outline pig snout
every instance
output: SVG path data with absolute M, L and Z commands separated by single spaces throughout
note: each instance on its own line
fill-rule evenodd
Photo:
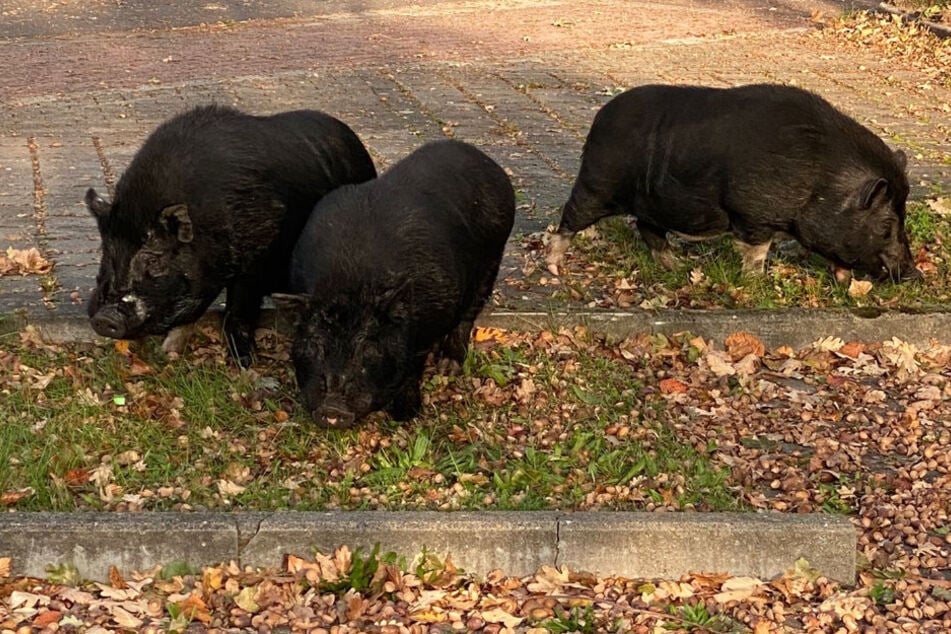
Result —
M 881 277 L 900 283 L 918 281 L 923 280 L 923 274 L 915 265 L 909 249 L 906 247 L 900 251 L 898 256 L 896 257 L 887 253 L 882 256 L 882 262 L 886 273 Z
M 91 326 L 97 334 L 108 337 L 118 339 L 124 339 L 128 330 L 126 320 L 116 306 L 103 306 L 91 317 Z
M 315 409 L 312 413 L 313 419 L 319 424 L 331 428 L 336 428 L 340 429 L 350 427 L 355 421 L 356 415 L 351 411 L 342 403 L 327 403 Z

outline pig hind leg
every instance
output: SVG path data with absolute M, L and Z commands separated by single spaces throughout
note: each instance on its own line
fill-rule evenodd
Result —
M 653 259 L 667 270 L 673 270 L 678 267 L 679 261 L 672 251 L 670 244 L 666 236 L 666 230 L 641 219 L 637 219 L 637 226 L 639 233 L 651 252 Z
M 455 373 L 459 371 L 466 358 L 472 330 L 475 320 L 486 304 L 493 289 L 501 260 L 500 256 L 486 265 L 487 272 L 477 286 L 473 295 L 473 299 L 463 312 L 460 321 L 454 329 L 448 334 L 440 345 L 439 352 L 441 356 L 437 369 L 442 373 Z

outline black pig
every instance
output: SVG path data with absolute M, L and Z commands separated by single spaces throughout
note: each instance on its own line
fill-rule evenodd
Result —
M 213 105 L 196 108 L 167 120 L 148 137 L 117 184 L 114 201 L 109 203 L 89 188 L 85 201 L 97 222 L 104 245 L 96 288 L 87 307 L 93 329 L 100 335 L 123 339 L 164 333 L 197 320 L 223 289 L 227 289 L 224 329 L 231 353 L 243 367 L 251 363 L 254 327 L 264 294 L 285 288 L 291 251 L 317 200 L 339 185 L 368 181 L 377 175 L 370 156 L 354 132 L 341 121 L 318 111 L 292 111 L 263 117 L 247 115 L 229 107 Z M 173 332 L 162 347 L 173 348 L 177 343 Z
M 649 85 L 628 90 L 611 100 L 597 114 L 585 143 L 580 171 L 563 211 L 560 226 L 548 246 L 547 262 L 554 275 L 573 235 L 607 215 L 630 214 L 636 217 L 638 230 L 657 260 L 669 268 L 675 263 L 666 235 L 669 231 L 693 240 L 732 232 L 746 272 L 762 273 L 769 245 L 777 234 L 790 234 L 806 248 L 830 259 L 838 276 L 844 268 L 900 282 L 921 277 L 912 258 L 904 226 L 906 198 L 909 192 L 904 152 L 890 150 L 877 136 L 815 94 L 785 85 L 751 85 L 727 89 L 686 86 Z
M 445 359 L 463 363 L 474 321 L 490 295 L 515 215 L 514 190 L 506 173 L 480 150 L 458 141 L 444 140 L 424 145 L 375 180 L 358 186 L 342 187 L 324 198 L 316 207 L 293 254 L 290 285 L 301 295 L 273 297 L 280 307 L 297 310 L 297 324 L 292 353 L 304 405 L 318 425 L 342 428 L 354 424 L 371 412 L 385 408 L 397 421 L 415 417 L 421 406 L 420 383 L 426 357 L 432 349 Z

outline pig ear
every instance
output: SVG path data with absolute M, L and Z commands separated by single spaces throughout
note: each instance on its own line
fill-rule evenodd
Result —
M 293 318 L 293 322 L 295 327 L 302 319 L 307 310 L 310 298 L 308 295 L 298 294 L 272 293 L 271 299 L 275 306 L 282 312 L 289 313 Z
M 194 239 L 192 223 L 188 214 L 188 209 L 186 204 L 180 204 L 167 207 L 161 211 L 160 216 L 161 221 L 165 224 L 170 233 L 174 234 L 180 243 L 189 243 Z
M 899 149 L 894 152 L 894 157 L 900 168 L 904 172 L 907 167 L 907 156 L 904 151 Z
M 94 217 L 99 218 L 105 218 L 109 213 L 111 209 L 111 204 L 104 199 L 96 192 L 94 188 L 89 188 L 86 193 L 84 199 L 87 207 Z
M 862 209 L 870 209 L 879 197 L 887 197 L 889 186 L 885 179 L 880 178 L 867 180 L 860 190 L 860 198 Z

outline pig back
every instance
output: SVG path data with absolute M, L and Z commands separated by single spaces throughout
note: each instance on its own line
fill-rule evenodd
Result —
M 143 234 L 158 221 L 159 212 L 171 205 L 186 203 L 197 244 L 201 245 L 205 260 L 221 272 L 238 273 L 257 263 L 270 251 L 287 256 L 317 200 L 339 184 L 363 181 L 376 176 L 370 157 L 354 133 L 338 120 L 317 111 L 297 111 L 265 117 L 252 116 L 224 106 L 205 106 L 183 113 L 160 125 L 146 141 L 116 186 L 116 207 L 123 211 L 109 220 L 123 225 L 124 233 L 136 232 Z
M 314 295 L 315 300 L 351 289 L 353 293 L 371 295 L 382 287 L 411 286 L 413 320 L 450 323 L 471 300 L 481 282 L 494 274 L 514 221 L 514 191 L 507 175 L 495 162 L 471 145 L 449 140 L 426 144 L 374 180 L 358 186 L 340 188 L 324 198 L 316 207 L 294 251 L 291 266 L 291 290 Z
M 623 93 L 605 105 L 596 117 L 585 145 L 582 174 L 589 189 L 600 192 L 601 197 L 665 228 L 694 235 L 739 224 L 769 225 L 772 229 L 789 231 L 792 218 L 799 210 L 820 199 L 841 198 L 834 185 L 843 171 L 864 170 L 900 181 L 891 152 L 878 137 L 815 94 L 790 86 L 759 84 L 726 89 L 691 86 L 643 86 Z

